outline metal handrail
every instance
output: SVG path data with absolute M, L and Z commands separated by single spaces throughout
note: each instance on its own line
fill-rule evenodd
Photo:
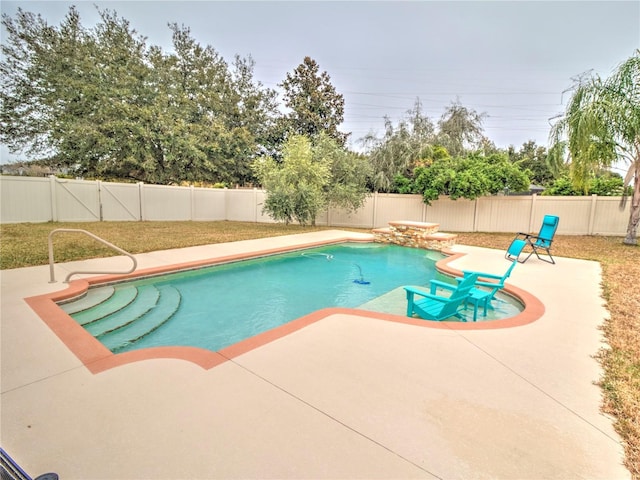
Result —
M 54 264 L 53 239 L 53 234 L 61 232 L 77 232 L 85 234 L 105 245 L 127 256 L 132 260 L 133 264 L 132 268 L 130 270 L 122 272 L 116 271 L 75 271 L 68 274 L 63 283 L 68 283 L 70 277 L 77 274 L 128 274 L 133 272 L 137 267 L 137 261 L 131 254 L 103 239 L 85 230 L 79 229 L 66 229 L 62 228 L 53 230 L 48 237 L 49 267 L 50 265 L 50 279 L 49 283 L 55 283 Z

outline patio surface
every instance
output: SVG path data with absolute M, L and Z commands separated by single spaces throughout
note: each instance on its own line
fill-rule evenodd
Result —
M 165 358 L 132 362 L 93 374 L 23 300 L 67 288 L 61 281 L 68 271 L 79 269 L 126 269 L 131 262 L 122 256 L 56 265 L 58 283 L 50 284 L 48 266 L 1 271 L 1 389 L 0 438 L 2 447 L 32 476 L 54 471 L 63 479 L 357 478 L 526 479 L 630 479 L 630 473 L 622 466 L 623 450 L 610 418 L 600 413 L 601 393 L 595 383 L 602 374 L 594 356 L 603 345 L 600 327 L 607 315 L 600 292 L 600 268 L 598 263 L 558 257 L 554 266 L 534 258 L 516 267 L 508 283 L 531 293 L 545 305 L 545 313 L 535 322 L 511 328 L 468 331 L 413 325 L 343 312 L 331 314 L 289 334 L 207 369 L 185 360 Z M 141 269 L 344 238 L 370 238 L 353 232 L 325 231 L 290 236 L 187 248 L 136 255 Z M 458 245 L 452 250 L 467 254 L 449 263 L 449 267 L 503 273 L 507 265 L 502 251 Z

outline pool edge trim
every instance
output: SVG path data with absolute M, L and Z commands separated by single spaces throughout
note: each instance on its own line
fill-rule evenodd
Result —
M 247 352 L 272 342 L 325 318 L 338 314 L 368 318 L 430 328 L 464 331 L 491 330 L 527 325 L 541 318 L 545 310 L 541 301 L 529 292 L 506 283 L 503 291 L 519 300 L 524 306 L 524 310 L 514 317 L 486 322 L 436 322 L 392 314 L 337 307 L 332 307 L 319 310 L 224 348 L 216 352 L 196 347 L 177 346 L 155 347 L 114 354 L 60 308 L 57 302 L 80 296 L 92 285 L 158 275 L 169 272 L 199 268 L 307 248 L 346 242 L 369 242 L 373 240 L 347 236 L 339 239 L 312 242 L 245 253 L 229 255 L 203 260 L 143 269 L 126 275 L 105 275 L 72 281 L 65 290 L 25 298 L 26 302 L 32 309 L 91 373 L 96 374 L 123 365 L 149 359 L 176 359 L 188 361 L 208 370 Z M 448 250 L 442 250 L 447 257 L 436 262 L 436 270 L 450 276 L 461 276 L 463 272 L 448 265 L 467 254 Z

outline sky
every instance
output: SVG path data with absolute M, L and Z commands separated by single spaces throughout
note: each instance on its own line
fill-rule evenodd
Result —
M 99 18 L 96 8 L 112 10 L 127 20 L 137 32 L 147 38 L 147 45 L 158 45 L 166 52 L 172 51 L 169 22 L 190 27 L 192 37 L 203 46 L 210 45 L 230 64 L 236 54 L 255 60 L 254 77 L 266 87 L 278 89 L 278 85 L 309 55 L 329 75 L 333 86 L 345 99 L 345 113 L 341 131 L 350 133 L 350 147 L 361 150 L 360 140 L 369 133 L 382 137 L 385 115 L 395 126 L 420 99 L 424 112 L 435 124 L 453 101 L 487 116 L 483 123 L 485 135 L 499 147 L 520 146 L 530 140 L 546 147 L 552 119 L 564 111 L 575 79 L 586 72 L 607 77 L 640 46 L 640 1 L 350 1 L 95 1 L 1 1 L 1 12 L 13 17 L 18 8 L 43 15 L 50 25 L 59 25 L 71 5 L 76 5 L 84 27 L 92 27 Z M 1 146 L 2 164 L 10 157 L 5 146 Z

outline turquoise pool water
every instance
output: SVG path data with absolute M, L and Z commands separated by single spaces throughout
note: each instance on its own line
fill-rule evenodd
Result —
M 60 306 L 114 352 L 159 346 L 194 346 L 216 351 L 320 309 L 328 307 L 361 308 L 403 315 L 406 303 L 402 285 L 427 285 L 437 274 L 434 263 L 444 256 L 433 251 L 373 243 L 369 244 L 345 244 L 328 246 L 148 278 L 111 286 L 92 288 L 87 296 L 79 302 Z

